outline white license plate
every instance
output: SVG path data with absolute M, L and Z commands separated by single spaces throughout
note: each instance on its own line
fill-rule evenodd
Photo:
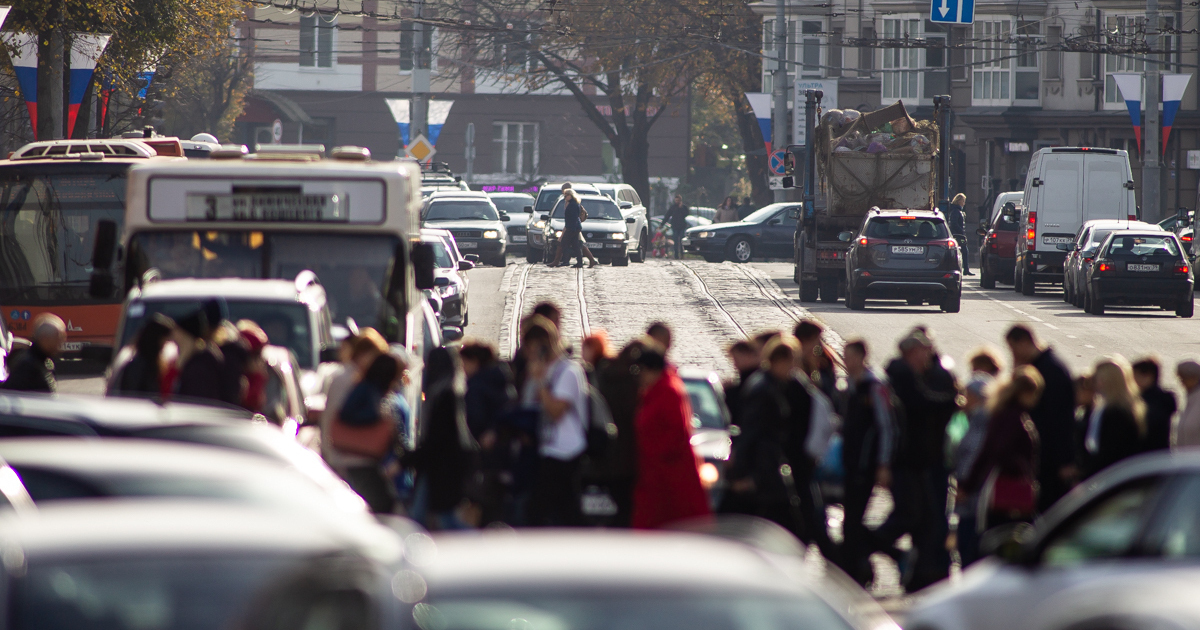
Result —
M 524 235 L 516 235 L 512 236 L 513 243 L 523 243 L 527 241 L 527 237 Z
M 589 516 L 614 516 L 618 511 L 618 507 L 613 498 L 607 492 L 593 490 L 584 493 L 581 497 L 581 510 L 584 515 Z
M 83 342 L 67 342 L 63 344 L 63 351 L 70 352 L 80 351 L 83 348 L 84 344 Z
M 604 247 L 612 249 L 620 248 L 625 246 L 624 243 L 608 243 L 604 245 Z
M 1074 244 L 1074 238 L 1069 236 L 1043 236 L 1042 239 L 1043 244 L 1051 245 L 1066 244 Z
M 1127 271 L 1134 272 L 1157 272 L 1161 269 L 1159 264 L 1145 264 L 1131 263 L 1126 265 Z
M 474 249 L 479 245 L 475 242 L 458 242 L 457 244 L 459 249 Z
M 923 246 L 891 246 L 891 253 L 896 254 L 920 255 L 925 253 L 925 249 Z

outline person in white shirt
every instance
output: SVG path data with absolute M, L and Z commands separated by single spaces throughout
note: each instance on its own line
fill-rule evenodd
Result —
M 573 526 L 583 524 L 580 509 L 579 477 L 581 458 L 586 449 L 587 388 L 586 377 L 581 366 L 562 352 L 557 330 L 547 319 L 535 316 L 529 323 L 522 338 L 522 351 L 525 355 L 528 375 L 523 394 L 524 405 L 540 407 L 541 415 L 538 471 L 531 499 L 530 522 L 536 526 Z
M 1172 434 L 1171 446 L 1173 450 L 1181 448 L 1200 446 L 1200 363 L 1190 360 L 1178 363 L 1177 374 L 1186 391 L 1186 398 L 1184 408 L 1175 420 L 1175 424 Z

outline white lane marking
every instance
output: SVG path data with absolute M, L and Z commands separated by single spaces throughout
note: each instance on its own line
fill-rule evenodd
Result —
M 581 328 L 585 337 L 590 335 L 590 323 L 587 312 L 587 307 L 584 292 L 584 270 L 581 268 L 577 270 L 577 285 L 578 303 L 580 314 Z

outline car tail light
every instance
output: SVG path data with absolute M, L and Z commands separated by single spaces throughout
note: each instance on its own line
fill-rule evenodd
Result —
M 957 248 L 958 245 L 956 239 L 946 239 L 944 240 L 940 240 L 930 241 L 928 245 L 933 245 L 945 247 L 948 249 L 952 249 Z
M 1190 242 L 1194 239 L 1192 235 L 1184 235 L 1180 237 L 1180 240 L 1184 242 Z
M 1137 216 L 1134 214 L 1129 214 L 1131 215 L 1127 215 L 1129 221 L 1137 221 Z
M 1112 271 L 1113 267 L 1112 263 L 1106 262 L 1100 262 L 1097 267 L 1097 271 L 1101 272 L 1105 272 Z
M 914 216 L 901 216 L 900 219 L 903 220 L 914 220 L 917 218 Z
M 1093 258 L 1091 257 L 1086 257 L 1082 260 L 1084 260 L 1084 262 L 1089 263 L 1093 261 Z
M 865 247 L 873 245 L 882 245 L 887 243 L 887 240 L 863 237 L 858 240 L 858 245 Z
M 1036 248 L 1036 230 L 1031 226 L 1027 231 L 1026 240 L 1027 238 L 1027 250 L 1032 251 Z
M 1037 211 L 1030 211 L 1028 214 L 1028 222 L 1031 227 L 1036 226 L 1037 220 Z
M 1185 274 L 1189 272 L 1190 269 L 1188 264 L 1181 263 L 1176 265 L 1175 269 L 1175 273 L 1181 274 Z

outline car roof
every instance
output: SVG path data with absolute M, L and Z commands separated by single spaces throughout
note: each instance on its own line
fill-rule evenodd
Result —
M 509 191 L 507 192 L 491 192 L 486 194 L 492 197 L 520 197 L 533 198 L 533 195 L 523 192 L 513 192 Z
M 34 517 L 22 517 L 12 513 L 0 515 L 0 540 L 19 549 L 27 560 L 86 557 L 92 559 L 99 555 L 125 556 L 150 552 L 177 555 L 192 553 L 290 553 L 308 556 L 357 549 L 385 562 L 398 561 L 401 550 L 400 541 L 386 529 L 363 520 L 308 518 L 298 524 L 295 513 L 232 503 L 190 500 L 106 499 L 52 502 L 41 505 Z
M 209 406 L 174 402 L 162 404 L 146 399 L 58 394 L 48 396 L 43 394 L 2 391 L 0 395 L 0 424 L 7 424 L 6 418 L 31 417 L 84 423 L 98 426 L 125 429 L 186 425 L 245 426 L 253 419 L 249 411 L 238 408 Z
M 429 199 L 439 199 L 451 197 L 464 198 L 490 198 L 489 194 L 481 191 L 461 190 L 439 190 L 431 193 Z
M 26 438 L 0 439 L 0 457 L 14 467 L 33 466 L 74 472 L 86 476 L 139 473 L 170 475 L 229 476 L 242 477 L 275 472 L 289 469 L 279 462 L 244 452 L 211 446 L 169 441 L 131 438 L 115 439 L 82 439 L 67 437 L 31 437 Z
M 936 218 L 940 219 L 944 217 L 940 210 L 916 209 L 918 210 L 900 209 L 880 209 L 872 212 L 872 216 L 890 217 L 893 216 L 918 216 L 926 218 Z
M 589 189 L 599 192 L 593 183 L 571 182 L 572 186 L 577 192 Z M 561 189 L 561 187 L 565 182 L 549 182 L 542 185 L 539 192 L 549 189 Z
M 241 278 L 198 279 L 193 278 L 162 280 L 145 284 L 139 290 L 137 297 L 147 300 L 166 298 L 193 298 L 220 297 L 228 299 L 247 299 L 251 298 L 267 301 L 297 301 L 300 294 L 294 281 L 278 279 Z
M 1157 229 L 1139 228 L 1135 229 L 1125 229 L 1115 230 L 1109 234 L 1112 236 L 1138 236 L 1161 237 L 1174 237 L 1176 236 L 1173 232 Z
M 1119 219 L 1096 219 L 1087 221 L 1083 225 L 1083 227 L 1097 227 L 1120 226 L 1134 226 L 1138 229 L 1149 229 L 1153 232 L 1162 228 L 1154 224 L 1144 222 L 1139 220 Z
M 438 536 L 436 559 L 421 569 L 431 589 L 514 584 L 593 585 L 630 586 L 635 584 L 680 587 L 752 589 L 797 591 L 797 584 L 783 579 L 782 571 L 760 553 L 746 545 L 705 535 L 676 532 L 640 532 L 547 530 L 499 533 L 447 534 Z

